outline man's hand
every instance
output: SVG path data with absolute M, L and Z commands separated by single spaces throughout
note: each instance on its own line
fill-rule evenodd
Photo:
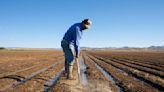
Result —
M 78 61 L 78 57 L 75 57 L 75 61 L 77 62 Z
M 78 56 L 78 55 L 74 57 L 76 58 L 80 57 Z

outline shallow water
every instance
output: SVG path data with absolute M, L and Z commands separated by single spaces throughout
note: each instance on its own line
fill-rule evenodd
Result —
M 64 67 L 59 74 L 54 76 L 54 78 L 49 81 L 48 82 L 46 85 L 43 86 L 45 86 L 44 91 L 44 92 L 48 92 L 52 86 L 54 86 L 60 78 L 64 72 Z
M 113 79 L 113 77 L 102 68 L 96 63 L 93 61 L 92 61 L 102 74 L 110 81 L 114 84 L 117 84 L 115 79 Z M 121 91 L 119 92 L 123 92 L 123 89 L 122 88 L 118 86 L 118 89 Z
M 84 63 L 84 59 L 82 57 L 80 60 L 80 81 L 82 85 L 87 85 L 88 84 L 88 80 L 86 74 L 85 75 L 86 69 L 86 65 Z

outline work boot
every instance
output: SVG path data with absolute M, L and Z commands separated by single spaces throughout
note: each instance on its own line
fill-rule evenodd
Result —
M 73 65 L 69 65 L 69 70 L 68 68 L 69 71 L 68 72 L 67 79 L 74 80 L 76 78 L 73 78 Z

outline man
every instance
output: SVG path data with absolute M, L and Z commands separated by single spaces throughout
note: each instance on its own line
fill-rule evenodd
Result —
M 82 36 L 83 30 L 88 29 L 91 27 L 92 22 L 88 19 L 84 19 L 82 22 L 78 23 L 76 23 L 69 28 L 65 34 L 62 41 L 61 42 L 61 46 L 63 50 L 65 57 L 65 74 L 68 80 L 69 79 L 73 79 L 72 73 L 73 69 L 74 58 L 75 59 L 77 60 L 79 56 L 80 50 L 79 44 L 79 40 L 80 40 Z M 75 51 L 75 58 L 72 51 L 70 47 L 71 43 L 74 47 Z

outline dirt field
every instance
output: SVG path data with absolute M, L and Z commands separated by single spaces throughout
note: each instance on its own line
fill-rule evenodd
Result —
M 160 51 L 135 51 L 123 50 L 125 51 L 119 50 L 96 50 L 82 51 L 79 59 L 80 69 L 80 75 L 78 75 L 77 66 L 75 61 L 74 65 L 74 69 L 73 73 L 74 77 L 74 80 L 67 80 L 63 74 L 64 70 L 64 57 L 62 51 L 58 50 L 1 50 L 0 53 L 0 92 L 163 92 L 164 86 L 164 52 Z
M 9 91 L 14 92 L 12 91 L 19 92 L 24 92 L 22 91 L 29 92 L 34 92 L 38 91 L 43 90 L 44 86 L 44 85 L 47 81 L 44 80 L 50 80 L 53 76 L 58 74 L 63 67 L 64 65 L 64 61 L 63 54 L 61 51 L 41 50 L 3 50 L 1 51 L 0 52 L 0 90 L 3 91 Z M 59 71 L 54 71 L 54 70 L 58 70 Z
M 164 87 L 164 64 L 164 54 L 163 52 L 149 51 L 140 51 L 138 52 L 134 51 L 128 52 L 130 51 L 87 51 L 88 57 L 89 57 L 99 65 L 113 77 L 117 83 L 117 85 L 124 89 L 121 90 L 127 91 L 140 92 L 154 92 L 163 91 Z

